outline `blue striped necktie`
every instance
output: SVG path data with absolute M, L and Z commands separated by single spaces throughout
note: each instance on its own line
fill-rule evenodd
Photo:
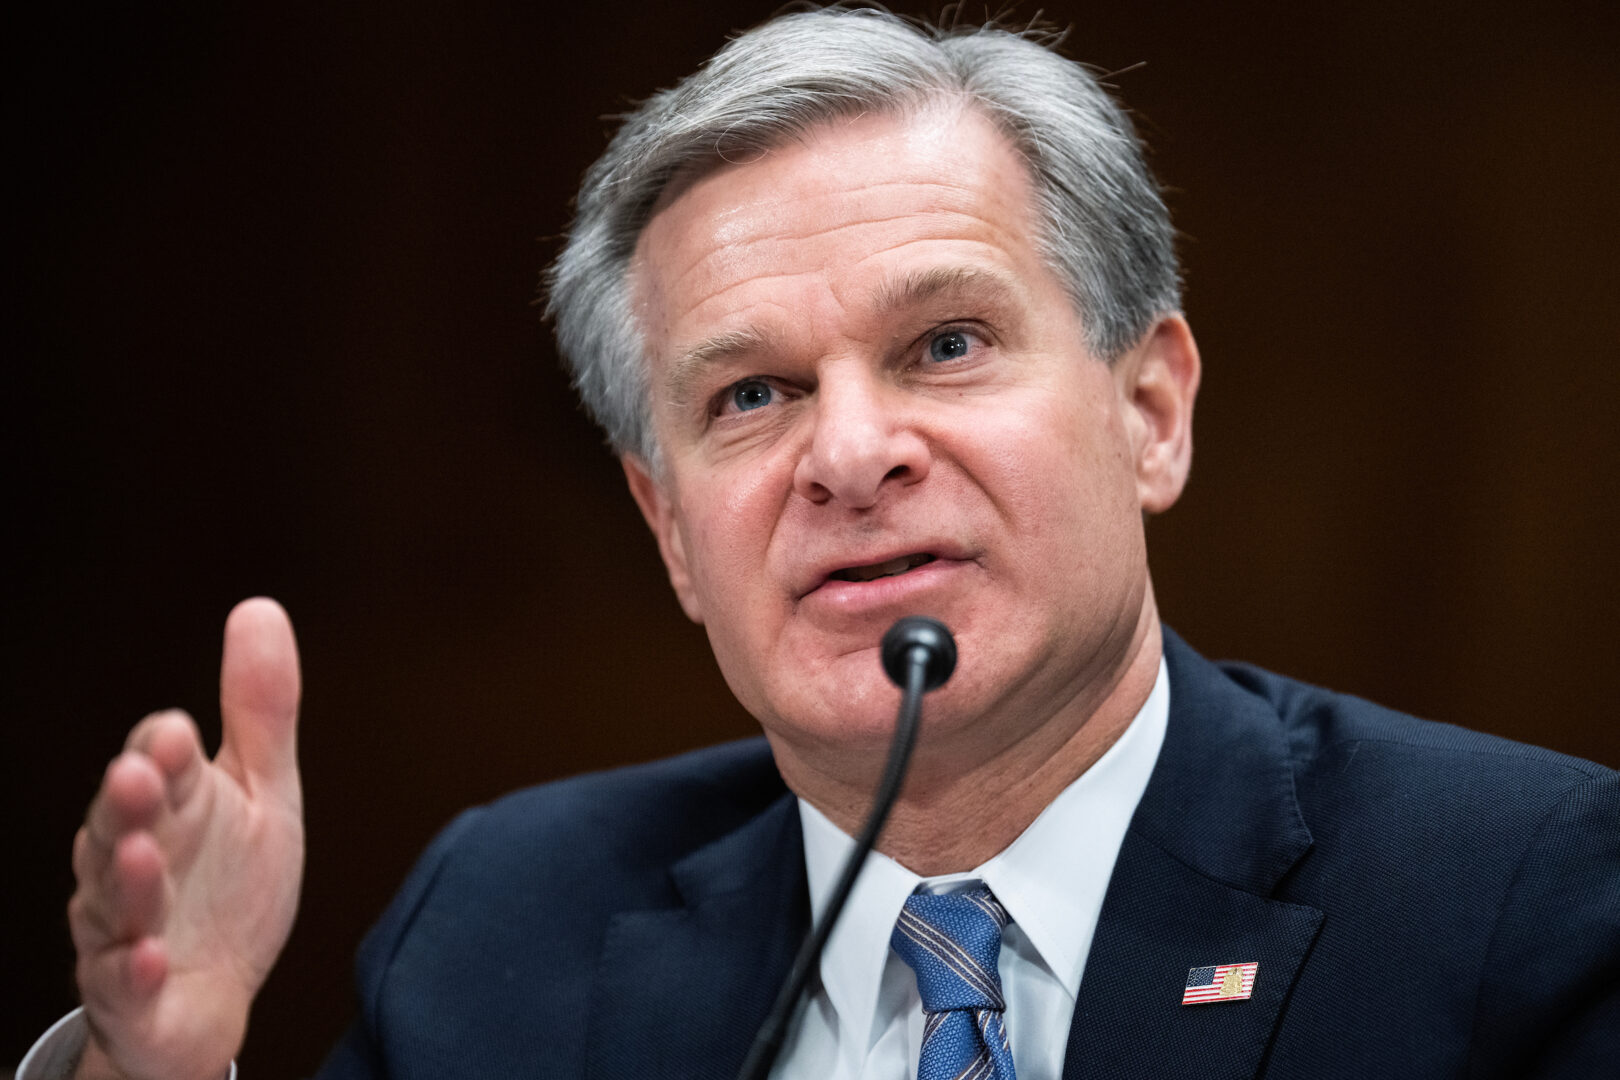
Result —
M 966 892 L 940 895 L 916 894 L 907 899 L 891 938 L 891 946 L 915 973 L 925 1018 L 917 1080 L 1016 1080 L 1004 1022 L 1004 1004 L 998 968 L 1002 929 L 1008 921 L 1007 911 L 983 886 Z

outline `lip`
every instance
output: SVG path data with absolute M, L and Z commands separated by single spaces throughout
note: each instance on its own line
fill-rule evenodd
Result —
M 937 591 L 975 564 L 964 560 L 937 558 L 933 561 L 901 574 L 862 582 L 856 582 L 829 578 L 803 598 L 801 602 L 850 614 L 895 607 L 914 607 L 922 594 Z
M 818 564 L 804 579 L 805 585 L 798 593 L 798 601 L 816 608 L 850 614 L 893 607 L 913 607 L 924 593 L 936 592 L 976 564 L 974 557 L 959 545 L 926 542 L 902 547 L 892 547 L 880 552 L 838 557 Z M 900 574 L 863 581 L 850 581 L 831 577 L 836 571 L 854 566 L 875 565 L 918 553 L 934 555 L 933 560 Z
M 957 542 L 940 540 L 921 540 L 906 544 L 890 544 L 884 548 L 853 552 L 843 552 L 813 561 L 795 583 L 794 596 L 799 600 L 829 585 L 872 585 L 910 576 L 933 565 L 928 563 L 899 575 L 862 582 L 851 582 L 831 578 L 832 574 L 851 567 L 876 565 L 918 554 L 934 556 L 934 562 L 966 562 L 974 560 L 975 554 Z

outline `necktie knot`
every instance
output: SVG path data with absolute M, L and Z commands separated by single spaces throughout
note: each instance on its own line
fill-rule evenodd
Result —
M 998 965 L 1002 931 L 1008 920 L 1007 912 L 986 888 L 952 894 L 915 894 L 907 899 L 891 939 L 892 946 L 914 971 L 925 1012 L 965 1009 L 1004 1009 Z
M 890 940 L 892 948 L 914 971 L 925 1017 L 918 1080 L 944 1080 L 968 1076 L 976 1080 L 1015 1080 L 1002 1013 L 1005 1008 L 999 972 L 999 955 L 1002 931 L 1009 920 L 1005 909 L 986 888 L 982 887 L 952 895 L 915 894 L 907 899 Z

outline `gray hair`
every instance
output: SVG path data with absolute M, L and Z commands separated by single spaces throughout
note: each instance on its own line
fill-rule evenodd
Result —
M 1080 315 L 1088 349 L 1110 362 L 1135 344 L 1159 316 L 1180 309 L 1180 283 L 1169 216 L 1127 115 L 1085 68 L 1051 51 L 1052 40 L 990 26 L 958 29 L 925 26 L 879 10 L 836 8 L 783 15 L 733 39 L 697 72 L 629 113 L 602 157 L 586 171 L 577 202 L 576 217 L 560 255 L 547 274 L 547 314 L 554 321 L 559 347 L 583 401 L 617 452 L 633 452 L 654 465 L 660 458 L 650 424 L 647 351 L 633 309 L 629 268 L 638 239 L 665 190 L 729 162 L 750 159 L 829 120 L 860 114 L 902 112 L 944 95 L 966 100 L 998 125 L 1029 167 L 1042 234 L 1037 249 L 1064 282 Z

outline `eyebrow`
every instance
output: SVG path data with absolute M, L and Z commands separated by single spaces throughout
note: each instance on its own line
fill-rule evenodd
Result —
M 773 346 L 776 335 L 762 328 L 749 327 L 715 335 L 684 351 L 670 364 L 665 384 L 671 402 L 679 408 L 685 406 L 700 388 L 705 378 L 705 370 L 718 363 L 739 357 L 768 350 Z
M 873 305 L 879 314 L 886 314 L 923 304 L 942 296 L 970 293 L 998 304 L 1022 298 L 1025 292 L 1013 277 L 999 270 L 983 267 L 961 266 L 944 266 L 924 269 L 884 280 L 872 292 Z
M 966 266 L 933 267 L 887 278 L 874 287 L 869 294 L 873 310 L 881 317 L 945 297 L 969 293 L 996 306 L 1004 306 L 1022 299 L 1026 295 L 1013 276 L 996 269 Z M 716 334 L 681 352 L 670 364 L 664 386 L 671 404 L 683 409 L 703 387 L 706 371 L 714 365 L 748 355 L 771 351 L 780 344 L 778 333 L 764 327 L 752 326 Z

